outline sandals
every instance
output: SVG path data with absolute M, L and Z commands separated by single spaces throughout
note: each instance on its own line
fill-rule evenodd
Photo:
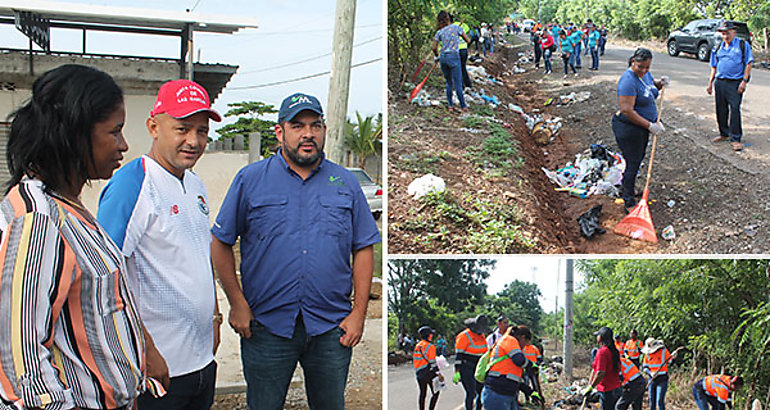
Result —
M 741 151 L 743 148 L 743 144 L 740 142 L 731 142 L 731 144 L 733 151 Z

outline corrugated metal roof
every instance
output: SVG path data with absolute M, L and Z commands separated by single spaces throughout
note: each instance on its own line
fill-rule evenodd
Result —
M 14 10 L 35 12 L 51 20 L 66 22 L 87 23 L 163 29 L 181 29 L 190 22 L 194 25 L 194 30 L 199 32 L 234 33 L 241 29 L 258 27 L 257 19 L 251 18 L 192 13 L 163 10 L 157 10 L 91 5 L 34 0 L 0 0 L 0 16 L 14 17 Z

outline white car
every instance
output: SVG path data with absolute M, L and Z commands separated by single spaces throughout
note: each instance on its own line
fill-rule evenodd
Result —
M 355 175 L 359 182 L 366 198 L 374 219 L 379 219 L 382 213 L 382 188 L 372 180 L 370 176 L 362 169 L 358 168 L 346 168 Z
M 528 32 L 532 30 L 532 29 L 536 24 L 537 23 L 533 20 L 529 19 L 524 19 L 521 25 L 521 26 L 524 32 Z

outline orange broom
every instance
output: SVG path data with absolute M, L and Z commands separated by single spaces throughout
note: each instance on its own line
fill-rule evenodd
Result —
M 651 154 L 647 174 L 645 186 L 642 197 L 638 204 L 631 210 L 627 216 L 618 223 L 614 230 L 615 233 L 627 236 L 633 239 L 639 239 L 654 243 L 658 242 L 656 230 L 653 224 L 648 204 L 649 186 L 654 156 L 656 148 L 657 134 L 653 134 L 653 140 Z M 658 121 L 662 112 L 665 87 L 661 90 L 660 99 L 660 105 L 658 108 Z
M 413 90 L 410 95 L 410 101 L 413 100 L 422 88 L 435 68 L 438 64 L 437 60 L 433 65 L 430 70 L 426 76 Z

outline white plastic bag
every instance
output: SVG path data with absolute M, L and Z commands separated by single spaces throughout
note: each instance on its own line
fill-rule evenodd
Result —
M 408 195 L 413 196 L 414 199 L 418 199 L 432 192 L 444 192 L 446 188 L 445 181 L 441 178 L 432 174 L 428 174 L 416 179 L 410 183 L 407 189 Z

